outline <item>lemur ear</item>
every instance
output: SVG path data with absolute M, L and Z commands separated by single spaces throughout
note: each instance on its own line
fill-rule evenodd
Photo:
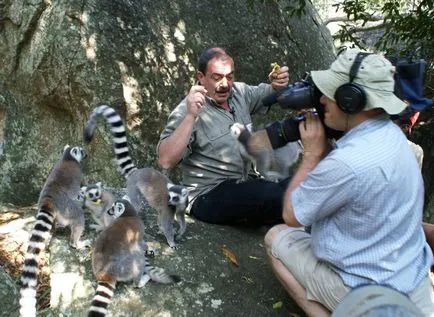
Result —
M 122 198 L 122 199 L 127 201 L 131 203 L 131 200 L 129 196 L 128 195 L 124 195 Z
M 250 132 L 254 131 L 253 130 L 253 125 L 254 124 L 250 123 L 246 125 L 247 130 Z

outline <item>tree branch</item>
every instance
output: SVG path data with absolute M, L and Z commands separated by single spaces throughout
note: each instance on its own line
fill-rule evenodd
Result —
M 381 29 L 385 28 L 388 25 L 385 23 L 380 23 L 380 24 L 364 27 L 356 27 L 348 29 L 346 30 L 351 34 L 352 34 L 360 32 L 364 32 Z
M 332 17 L 328 19 L 324 22 L 324 25 L 326 25 L 333 22 L 348 22 L 353 21 L 351 22 L 356 22 L 355 20 L 351 19 L 350 19 L 346 16 L 338 16 L 336 17 Z M 380 21 L 384 19 L 384 16 L 380 15 L 375 15 L 377 16 L 373 16 L 368 20 L 366 21 Z

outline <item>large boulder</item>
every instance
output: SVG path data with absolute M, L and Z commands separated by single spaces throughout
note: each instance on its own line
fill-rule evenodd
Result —
M 224 0 L 216 2 L 206 0 L 186 1 L 130 1 L 112 0 L 98 1 L 34 0 L 25 2 L 17 0 L 3 0 L 0 5 L 0 132 L 0 201 L 23 205 L 33 204 L 49 170 L 60 155 L 65 144 L 82 144 L 82 131 L 91 109 L 101 103 L 108 103 L 114 106 L 126 122 L 133 156 L 139 166 L 156 166 L 155 145 L 169 113 L 195 82 L 195 69 L 197 57 L 204 48 L 216 45 L 225 46 L 235 57 L 237 79 L 253 84 L 265 81 L 272 62 L 289 65 L 293 81 L 297 79 L 307 70 L 326 67 L 333 58 L 331 35 L 319 22 L 308 2 L 306 16 L 290 18 L 284 9 L 289 4 L 284 1 L 280 3 L 247 0 L 235 1 Z M 113 155 L 109 136 L 102 123 L 94 141 L 87 149 L 90 155 L 85 168 L 89 181 L 100 180 L 112 186 L 124 185 L 112 163 Z

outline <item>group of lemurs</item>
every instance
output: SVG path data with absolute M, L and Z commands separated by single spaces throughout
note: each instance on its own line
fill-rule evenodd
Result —
M 126 179 L 127 194 L 119 200 L 109 191 L 104 188 L 101 182 L 85 185 L 81 184 L 83 176 L 81 163 L 87 157 L 84 148 L 77 146 L 65 146 L 62 157 L 49 174 L 39 195 L 36 221 L 30 235 L 21 278 L 20 316 L 36 316 L 36 294 L 40 254 L 46 247 L 50 240 L 53 227 L 69 227 L 70 231 L 69 245 L 75 249 L 82 249 L 91 246 L 91 241 L 82 241 L 81 237 L 85 229 L 85 210 L 89 211 L 95 223 L 90 226 L 98 232 L 92 254 L 92 266 L 94 275 L 98 283 L 97 289 L 87 316 L 105 316 L 117 282 L 133 282 L 136 287 L 142 287 L 150 280 L 166 284 L 176 283 L 181 280 L 178 276 L 170 275 L 163 269 L 150 265 L 147 258 L 147 244 L 144 238 L 145 228 L 141 215 L 143 199 L 158 212 L 158 226 L 164 234 L 170 247 L 176 248 L 175 238 L 180 239 L 186 230 L 185 209 L 188 203 L 188 191 L 185 187 L 172 183 L 165 175 L 153 168 L 137 168 L 130 157 L 125 129 L 120 116 L 110 106 L 102 105 L 92 111 L 84 131 L 84 141 L 90 143 L 97 125 L 97 118 L 102 115 L 110 126 L 116 161 L 121 173 Z M 176 237 L 174 231 L 175 218 L 178 222 L 179 228 Z
M 102 105 L 95 108 L 91 114 L 84 130 L 84 142 L 91 143 L 99 119 L 102 115 L 110 128 L 117 167 L 126 180 L 127 195 L 119 199 L 99 182 L 92 184 L 83 185 L 81 164 L 86 155 L 84 148 L 77 146 L 65 146 L 62 157 L 49 174 L 39 196 L 35 225 L 30 235 L 21 280 L 20 316 L 36 316 L 36 296 L 39 256 L 49 242 L 53 226 L 70 228 L 70 246 L 75 249 L 90 247 L 91 241 L 80 241 L 85 228 L 85 217 L 84 210 L 88 210 L 95 223 L 88 226 L 98 232 L 92 255 L 92 264 L 93 272 L 98 284 L 89 312 L 87 316 L 105 316 L 117 282 L 133 282 L 136 287 L 142 287 L 150 280 L 167 284 L 179 282 L 180 278 L 174 275 L 170 275 L 161 268 L 153 267 L 147 260 L 147 244 L 144 240 L 144 224 L 141 215 L 143 199 L 158 213 L 158 226 L 165 236 L 168 244 L 172 249 L 177 247 L 175 240 L 180 240 L 186 229 L 185 212 L 188 202 L 188 191 L 185 187 L 173 183 L 165 175 L 153 168 L 137 168 L 133 162 L 129 152 L 125 128 L 121 118 L 112 107 Z M 258 135 L 250 132 L 245 125 L 235 124 L 231 129 L 231 133 L 240 143 L 240 150 L 248 166 L 250 162 L 254 163 L 260 173 L 266 177 L 280 177 L 285 173 L 275 168 L 277 156 L 270 148 L 262 144 Z M 179 228 L 175 237 L 174 227 L 175 219 L 178 223 Z M 248 168 L 245 169 L 242 181 L 247 179 Z

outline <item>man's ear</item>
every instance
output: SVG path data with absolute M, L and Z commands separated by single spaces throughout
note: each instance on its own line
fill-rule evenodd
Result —
M 200 71 L 197 72 L 198 85 L 202 85 L 202 82 L 205 76 L 205 74 Z

